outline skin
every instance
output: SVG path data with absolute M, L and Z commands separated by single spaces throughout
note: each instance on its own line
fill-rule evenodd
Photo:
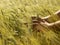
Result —
M 49 16 L 43 17 L 39 16 L 41 17 L 33 17 L 35 16 L 32 17 L 33 29 L 35 29 L 39 30 L 43 29 L 42 26 L 43 25 L 47 26 L 48 27 L 52 27 L 58 24 L 60 24 L 60 20 L 57 21 L 52 23 L 47 22 L 46 20 L 51 17 L 51 15 L 47 15 Z M 60 10 L 54 13 L 54 14 L 58 16 L 60 16 Z
M 41 22 L 41 24 L 48 26 L 53 26 L 59 24 L 60 24 L 60 20 L 58 21 L 57 21 L 53 23 L 43 22 L 45 23 Z
M 49 15 L 45 17 L 41 17 L 40 15 L 41 19 L 45 19 L 43 20 L 50 18 L 52 16 L 50 15 Z M 60 17 L 60 10 L 58 10 L 58 11 L 53 14 L 56 15 Z
M 60 24 L 60 20 L 55 22 L 51 23 L 46 22 L 48 21 L 41 22 L 41 24 L 45 24 L 47 26 L 53 26 L 59 24 Z M 41 17 L 41 19 L 45 20 L 51 17 L 51 15 L 49 15 L 45 17 Z M 60 16 L 60 10 L 58 10 L 58 11 L 53 14 L 59 16 Z

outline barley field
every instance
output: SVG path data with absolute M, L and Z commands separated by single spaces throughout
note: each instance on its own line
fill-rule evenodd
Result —
M 54 16 L 54 14 L 52 13 L 54 13 L 59 10 L 60 10 L 60 0 L 0 0 L 0 45 L 60 45 L 60 24 L 57 25 L 52 27 L 42 26 L 40 27 L 42 28 L 40 32 L 36 31 L 38 30 L 33 30 L 31 24 L 32 26 L 31 20 L 31 16 L 34 16 L 39 15 L 43 17 L 50 15 L 52 16 L 47 20 L 50 22 L 54 22 L 60 20 L 60 17 L 58 16 Z M 29 23 L 27 25 L 24 23 Z

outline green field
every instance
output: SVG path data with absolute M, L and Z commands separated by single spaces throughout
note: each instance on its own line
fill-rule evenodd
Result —
M 54 14 L 52 13 L 54 13 L 59 10 L 60 10 L 60 0 L 0 0 L 0 45 L 60 45 L 60 24 L 50 28 L 48 27 L 43 27 L 42 25 L 42 29 L 40 29 L 44 31 L 37 32 L 37 30 L 32 31 L 34 30 L 32 28 L 31 24 L 32 26 L 31 20 L 31 16 L 35 16 L 39 15 L 43 17 L 48 16 L 46 15 L 51 15 L 52 17 L 47 20 L 50 22 L 54 22 L 58 20 L 60 20 L 60 17 L 56 16 L 54 16 Z M 27 28 L 27 25 L 24 24 L 24 23 L 28 23 L 28 26 Z

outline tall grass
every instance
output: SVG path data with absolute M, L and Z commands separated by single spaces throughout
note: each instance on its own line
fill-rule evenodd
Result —
M 60 9 L 60 0 L 0 0 L 0 45 L 60 45 L 60 25 L 57 25 L 53 27 L 48 27 L 44 26 L 46 27 L 40 26 L 43 28 L 41 30 L 43 31 L 37 32 L 38 31 L 33 31 L 31 24 L 31 16 L 34 15 L 40 15 L 44 17 L 44 16 L 51 15 L 52 17 L 48 19 L 48 21 L 53 22 L 59 20 L 60 20 L 60 18 L 58 16 L 54 16 L 54 14 L 53 13 Z M 27 25 L 23 24 L 25 23 L 28 23 L 28 28 Z

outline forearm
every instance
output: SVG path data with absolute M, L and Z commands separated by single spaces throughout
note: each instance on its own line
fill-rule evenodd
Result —
M 40 18 L 46 20 L 51 17 L 51 15 L 49 15 L 45 17 L 42 17 Z M 58 11 L 53 14 L 56 15 L 60 17 L 60 10 L 58 10 Z
M 59 24 L 60 24 L 60 20 L 53 23 L 50 23 L 46 22 L 45 24 L 48 26 L 53 26 Z
M 42 24 L 48 26 L 53 26 L 59 24 L 60 24 L 60 20 L 58 21 L 57 21 L 53 23 L 47 23 L 49 22 L 41 23 Z

